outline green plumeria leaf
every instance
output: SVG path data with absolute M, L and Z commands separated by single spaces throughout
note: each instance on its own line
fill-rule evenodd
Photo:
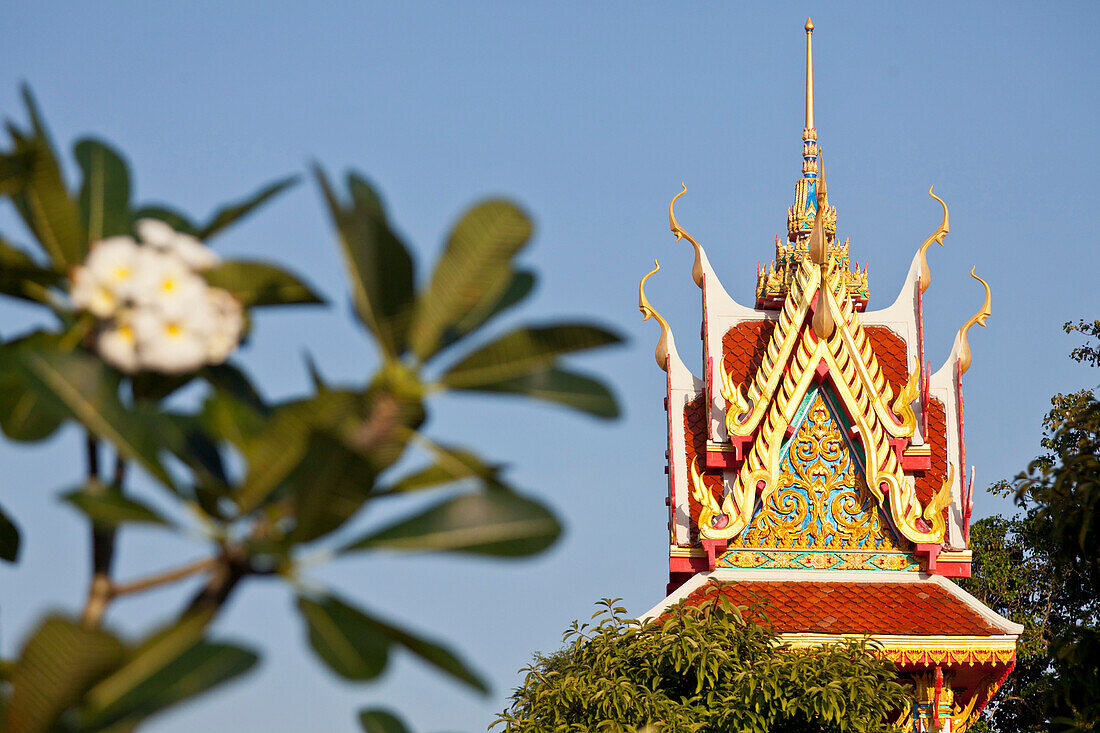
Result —
M 493 382 L 489 382 L 461 389 L 520 395 L 564 405 L 601 418 L 616 418 L 620 413 L 614 394 L 602 383 L 590 377 L 556 367 L 552 367 L 529 375 Z
M 509 280 L 499 280 L 500 286 L 494 292 L 487 292 L 481 303 L 476 306 L 462 319 L 444 332 L 440 340 L 439 351 L 453 344 L 465 336 L 479 329 L 498 315 L 516 305 L 529 296 L 538 280 L 533 272 L 524 270 L 513 272 Z
M 0 559 L 12 563 L 17 562 L 21 541 L 19 530 L 17 526 L 7 514 L 0 507 Z
M 99 482 L 92 481 L 78 490 L 62 495 L 62 499 L 82 512 L 97 524 L 108 526 L 113 526 L 123 523 L 143 523 L 167 526 L 171 523 L 148 505 L 132 497 L 126 496 L 116 487 L 107 486 Z
M 270 410 L 262 396 L 245 373 L 237 366 L 229 362 L 221 364 L 207 366 L 201 370 L 200 375 L 213 387 L 231 395 L 257 412 L 262 415 L 268 414 Z
M 299 176 L 293 175 L 278 180 L 262 188 L 255 193 L 239 201 L 226 205 L 215 212 L 210 221 L 199 229 L 195 234 L 200 240 L 207 240 L 247 215 L 280 193 L 296 184 L 299 180 Z
M 26 134 L 9 125 L 16 154 L 30 154 L 30 171 L 23 176 L 22 185 L 12 198 L 21 217 L 50 258 L 55 268 L 63 271 L 83 260 L 87 250 L 88 238 L 80 217 L 79 207 L 66 188 L 58 161 L 29 89 L 25 86 L 22 91 L 32 124 L 32 133 Z
M 32 380 L 20 366 L 18 355 L 20 349 L 41 347 L 56 348 L 59 339 L 58 335 L 39 332 L 0 347 L 0 427 L 8 438 L 19 441 L 34 442 L 43 440 L 55 432 L 69 414 L 67 410 L 57 405 L 55 400 L 35 389 Z
M 18 192 L 24 184 L 24 180 L 31 172 L 34 156 L 32 150 L 23 152 L 6 154 L 0 152 L 0 195 L 12 195 Z
M 173 625 L 154 634 L 128 654 L 125 664 L 93 687 L 86 695 L 87 704 L 82 715 L 82 729 L 97 730 L 116 725 L 112 730 L 129 729 L 139 721 L 176 703 L 213 688 L 245 673 L 257 663 L 259 657 L 248 649 L 226 644 L 216 644 L 202 639 L 202 633 L 210 618 L 201 614 L 192 614 Z
M 622 342 L 621 338 L 612 332 L 591 325 L 566 323 L 540 327 L 532 327 L 517 329 L 482 347 L 449 368 L 439 381 L 448 388 L 468 389 L 528 375 L 549 368 L 559 355 Z
M 47 288 L 59 286 L 63 281 L 65 275 L 53 269 L 41 267 L 26 253 L 0 238 L 0 293 L 32 302 L 49 303 Z
M 297 277 L 278 267 L 264 262 L 239 260 L 224 262 L 203 274 L 210 284 L 227 290 L 247 307 L 298 304 L 317 304 L 324 303 L 323 299 Z
M 364 179 L 353 174 L 348 177 L 352 197 L 351 206 L 343 206 L 321 168 L 314 166 L 314 173 L 337 230 L 351 286 L 353 303 L 359 320 L 373 333 L 387 358 L 395 359 L 406 351 L 406 336 L 414 300 L 415 266 L 407 248 L 388 223 L 379 197 Z
M 472 493 L 445 500 L 424 511 L 351 543 L 344 548 L 345 552 L 377 548 L 407 551 L 429 551 L 462 552 L 510 557 L 516 557 L 538 553 L 552 544 L 560 534 L 561 528 L 553 514 L 540 503 L 513 493 L 500 491 L 488 493 Z
M 106 143 L 93 139 L 82 139 L 75 144 L 74 153 L 83 173 L 79 202 L 81 217 L 88 234 L 89 241 L 93 243 L 111 236 L 129 234 L 131 226 L 130 196 L 131 190 L 130 178 L 126 163 L 120 155 Z
M 339 438 L 328 432 L 318 431 L 310 434 L 305 455 L 289 480 L 296 525 L 290 536 L 291 541 L 308 542 L 334 531 L 351 518 L 365 503 L 374 486 L 375 473 L 368 460 L 344 444 Z
M 450 650 L 364 613 L 343 600 L 332 596 L 325 596 L 315 601 L 299 596 L 298 606 L 307 624 L 311 646 L 321 659 L 336 673 L 349 679 L 364 680 L 378 675 L 386 664 L 389 645 L 398 644 L 437 669 L 483 693 L 489 691 L 484 681 Z
M 143 206 L 133 213 L 134 222 L 147 218 L 160 220 L 172 227 L 177 232 L 194 236 L 198 235 L 199 229 L 185 214 L 163 205 L 155 204 Z
M 50 616 L 32 633 L 11 673 L 12 693 L 6 712 L 5 730 L 14 731 L 43 732 L 53 730 L 57 721 L 66 710 L 75 705 L 92 685 L 121 665 L 125 658 L 125 648 L 120 641 L 105 631 L 86 628 L 60 616 Z
M 387 710 L 376 708 L 360 710 L 359 717 L 359 722 L 365 733 L 409 733 L 409 729 L 404 724 L 402 720 Z
M 118 391 L 118 376 L 98 360 L 85 354 L 48 348 L 19 348 L 5 351 L 6 356 L 12 358 L 25 377 L 27 386 L 39 394 L 54 411 L 61 411 L 82 424 L 99 438 L 109 441 L 126 457 L 138 462 L 155 477 L 171 488 L 174 484 L 158 458 L 156 436 L 146 429 L 145 419 L 129 410 L 120 402 Z
M 453 326 L 462 322 L 474 311 L 484 308 L 486 301 L 496 302 L 512 278 L 511 260 L 529 241 L 532 231 L 531 221 L 523 211 L 513 203 L 505 200 L 487 200 L 474 206 L 461 217 L 451 233 L 427 289 L 417 300 L 415 316 L 409 330 L 409 345 L 419 359 L 426 360 L 437 351 L 444 333 Z
M 323 598 L 319 603 L 300 596 L 297 600 L 298 609 L 307 625 L 310 646 L 321 660 L 336 674 L 349 680 L 368 680 L 380 674 L 386 665 L 390 640 L 378 630 L 372 620 L 356 609 L 334 598 Z
M 465 479 L 476 479 L 493 488 L 504 488 L 498 476 L 501 466 L 487 463 L 473 453 L 467 450 L 447 447 L 432 443 L 429 448 L 433 458 L 433 463 L 420 470 L 408 475 L 377 493 L 378 496 L 415 492 L 443 485 Z

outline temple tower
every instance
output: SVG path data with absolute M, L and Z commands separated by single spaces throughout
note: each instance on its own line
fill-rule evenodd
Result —
M 679 356 L 670 327 L 645 296 L 646 274 L 639 286 L 639 308 L 662 328 L 655 358 L 667 375 L 668 492 L 670 550 L 668 596 L 645 615 L 656 616 L 673 603 L 722 592 L 744 606 L 764 597 L 772 602 L 768 618 L 788 644 L 803 646 L 871 635 L 914 687 L 913 730 L 965 731 L 1013 668 L 1020 626 L 998 615 L 949 580 L 970 575 L 969 525 L 972 508 L 973 473 L 967 481 L 961 378 L 970 365 L 969 330 L 990 316 L 990 292 L 983 279 L 983 305 L 959 330 L 945 364 L 931 374 L 924 353 L 922 298 L 932 282 L 926 254 L 932 242 L 942 244 L 949 229 L 947 205 L 929 190 L 942 207 L 942 221 L 917 249 L 897 299 L 884 310 L 869 311 L 868 272 L 849 264 L 849 242 L 838 243 L 836 209 L 830 205 L 814 116 L 812 22 L 806 21 L 806 103 L 802 142 L 802 170 L 788 214 L 786 238 L 776 238 L 774 262 L 757 272 L 755 308 L 741 305 L 728 296 L 699 242 L 679 225 L 673 210 L 680 191 L 668 206 L 671 231 L 694 248 L 693 280 L 703 293 L 702 380 L 693 375 Z

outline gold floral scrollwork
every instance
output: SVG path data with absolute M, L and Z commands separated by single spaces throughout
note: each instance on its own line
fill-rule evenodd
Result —
M 916 424 L 916 419 L 912 404 L 920 393 L 921 362 L 918 358 L 914 371 L 910 373 L 908 381 L 899 392 L 892 406 L 892 411 L 898 418 L 907 431 L 907 435 L 911 436 L 915 432 Z
M 782 463 L 776 487 L 763 495 L 761 506 L 737 544 L 744 546 L 798 549 L 898 550 L 898 543 L 881 519 L 878 504 L 853 460 L 847 442 L 819 392 L 814 397 L 806 415 L 790 443 Z

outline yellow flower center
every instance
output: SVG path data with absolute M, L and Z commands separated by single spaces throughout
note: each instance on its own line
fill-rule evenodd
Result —
M 115 268 L 112 274 L 115 280 L 125 280 L 130 278 L 132 274 L 132 270 L 128 266 L 120 265 Z
M 166 334 L 172 337 L 176 337 L 182 334 L 183 330 L 179 324 L 175 323 L 169 323 L 166 327 Z
M 176 288 L 176 281 L 172 278 L 166 278 L 162 283 L 161 287 L 164 292 L 168 293 L 172 291 Z
M 128 325 L 120 325 L 117 330 L 118 335 L 127 342 L 133 343 L 135 340 L 133 329 Z

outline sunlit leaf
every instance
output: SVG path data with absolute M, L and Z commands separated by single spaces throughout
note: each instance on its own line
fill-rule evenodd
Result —
M 493 382 L 482 383 L 474 387 L 463 388 L 470 390 L 520 395 L 564 405 L 603 418 L 613 418 L 619 416 L 619 409 L 613 393 L 602 383 L 590 377 L 556 367 L 552 367 L 529 375 Z
M 445 331 L 441 337 L 438 351 L 450 346 L 465 336 L 482 327 L 498 315 L 521 302 L 530 294 L 537 282 L 534 272 L 523 270 L 513 272 L 509 280 L 500 280 L 497 288 L 486 293 L 481 302 L 468 312 L 466 316 Z
M 385 355 L 393 359 L 405 352 L 407 330 L 413 307 L 415 275 L 414 263 L 405 245 L 393 230 L 387 220 L 379 197 L 364 179 L 353 174 L 348 177 L 352 197 L 351 206 L 344 205 L 320 168 L 315 165 L 314 173 L 337 230 L 346 269 L 349 277 L 356 314 L 377 339 Z
M 47 438 L 58 429 L 69 413 L 52 399 L 35 388 L 32 380 L 21 367 L 16 353 L 18 349 L 32 347 L 56 347 L 57 336 L 53 334 L 36 333 L 22 339 L 0 346 L 0 427 L 8 438 L 19 441 L 34 442 Z
M 291 488 L 296 525 L 290 536 L 291 541 L 307 542 L 332 532 L 352 517 L 365 503 L 374 485 L 374 470 L 366 459 L 329 432 L 315 431 L 309 435 L 307 450 L 301 462 L 287 481 Z
M 425 360 L 437 351 L 443 334 L 453 325 L 463 322 L 471 312 L 483 307 L 487 299 L 496 300 L 512 277 L 511 260 L 529 240 L 532 230 L 530 219 L 514 203 L 503 200 L 487 200 L 476 205 L 462 215 L 452 231 L 427 288 L 418 298 L 414 318 L 409 330 L 409 345 L 418 358 Z
M 130 178 L 126 163 L 120 155 L 105 142 L 87 138 L 76 142 L 74 153 L 83 173 L 79 202 L 81 217 L 87 231 L 90 242 L 95 242 L 111 236 L 128 234 L 131 226 L 130 197 Z
M 26 253 L 0 238 L 0 293 L 32 302 L 47 302 L 44 289 L 60 285 L 64 279 L 63 273 L 49 268 L 41 267 Z
M 231 363 L 227 362 L 222 364 L 205 366 L 199 374 L 210 384 L 217 389 L 229 394 L 261 415 L 269 414 L 269 407 L 249 378 L 239 367 Z
M 90 482 L 78 490 L 62 495 L 62 499 L 77 508 L 96 523 L 105 526 L 112 526 L 122 523 L 142 523 L 164 525 L 171 524 L 153 508 L 137 499 L 123 494 L 118 488 L 104 485 L 98 482 Z
M 406 551 L 435 551 L 462 552 L 510 557 L 535 554 L 550 546 L 559 536 L 561 529 L 553 514 L 539 503 L 510 492 L 468 493 L 440 502 L 426 510 L 349 544 L 344 551 L 378 548 Z
M 409 730 L 399 718 L 387 710 L 376 708 L 360 710 L 359 717 L 360 724 L 365 733 L 409 733 Z
M 481 692 L 489 691 L 484 681 L 450 650 L 436 643 L 422 638 L 367 614 L 336 597 L 326 596 L 316 601 L 300 597 L 297 604 L 307 622 L 311 647 L 336 672 L 349 679 L 367 679 L 380 673 L 386 662 L 388 646 L 395 644 L 400 645 L 437 669 Z
M 297 304 L 316 304 L 325 302 L 312 289 L 295 276 L 280 268 L 264 262 L 238 260 L 224 262 L 203 274 L 210 284 L 228 290 L 246 307 Z
M 77 703 L 88 688 L 123 663 L 126 650 L 121 642 L 105 631 L 87 628 L 59 616 L 49 616 L 29 637 L 11 673 L 12 693 L 6 713 L 5 730 L 44 733 L 51 730 L 61 714 Z
M 279 180 L 267 185 L 255 193 L 239 201 L 226 205 L 215 212 L 210 221 L 200 228 L 194 235 L 203 240 L 208 239 L 249 214 L 272 198 L 298 182 L 300 176 L 294 175 Z
M 620 337 L 605 329 L 585 324 L 564 323 L 541 327 L 532 327 L 517 329 L 478 349 L 448 369 L 440 379 L 441 383 L 450 388 L 473 388 L 523 376 L 549 368 L 559 355 L 619 343 Z
M 25 224 L 33 232 L 57 270 L 64 270 L 81 262 L 87 250 L 88 239 L 80 217 L 79 207 L 66 188 L 60 166 L 30 90 L 24 86 L 22 93 L 32 124 L 32 130 L 29 134 L 20 132 L 9 124 L 16 154 L 30 154 L 30 171 L 23 176 L 23 184 L 12 199 Z
M 457 448 L 452 448 L 432 443 L 428 449 L 433 458 L 433 462 L 424 468 L 406 476 L 378 492 L 378 496 L 414 492 L 450 483 L 464 479 L 475 479 L 493 487 L 502 487 L 499 477 L 500 466 L 487 463 L 470 451 Z
M 183 618 L 181 622 L 156 633 L 129 654 L 124 665 L 89 691 L 82 721 L 85 728 L 94 730 L 125 722 L 131 725 L 174 704 L 213 688 L 243 674 L 253 667 L 259 658 L 253 651 L 232 645 L 212 643 L 203 639 L 202 633 L 209 618 L 196 615 Z
M 96 359 L 84 354 L 47 348 L 24 348 L 3 351 L 6 356 L 13 359 L 27 379 L 27 384 L 51 405 L 50 409 L 61 411 L 82 424 L 98 437 L 110 442 L 126 457 L 136 461 L 167 486 L 174 485 L 158 458 L 156 436 L 147 431 L 144 420 L 128 410 L 119 400 L 117 376 Z
M 298 608 L 307 624 L 309 643 L 316 654 L 332 671 L 344 678 L 354 680 L 365 680 L 377 676 L 385 667 L 388 657 L 389 638 L 379 632 L 373 621 L 356 609 L 334 598 L 326 597 L 317 602 L 300 596 L 297 600 Z

